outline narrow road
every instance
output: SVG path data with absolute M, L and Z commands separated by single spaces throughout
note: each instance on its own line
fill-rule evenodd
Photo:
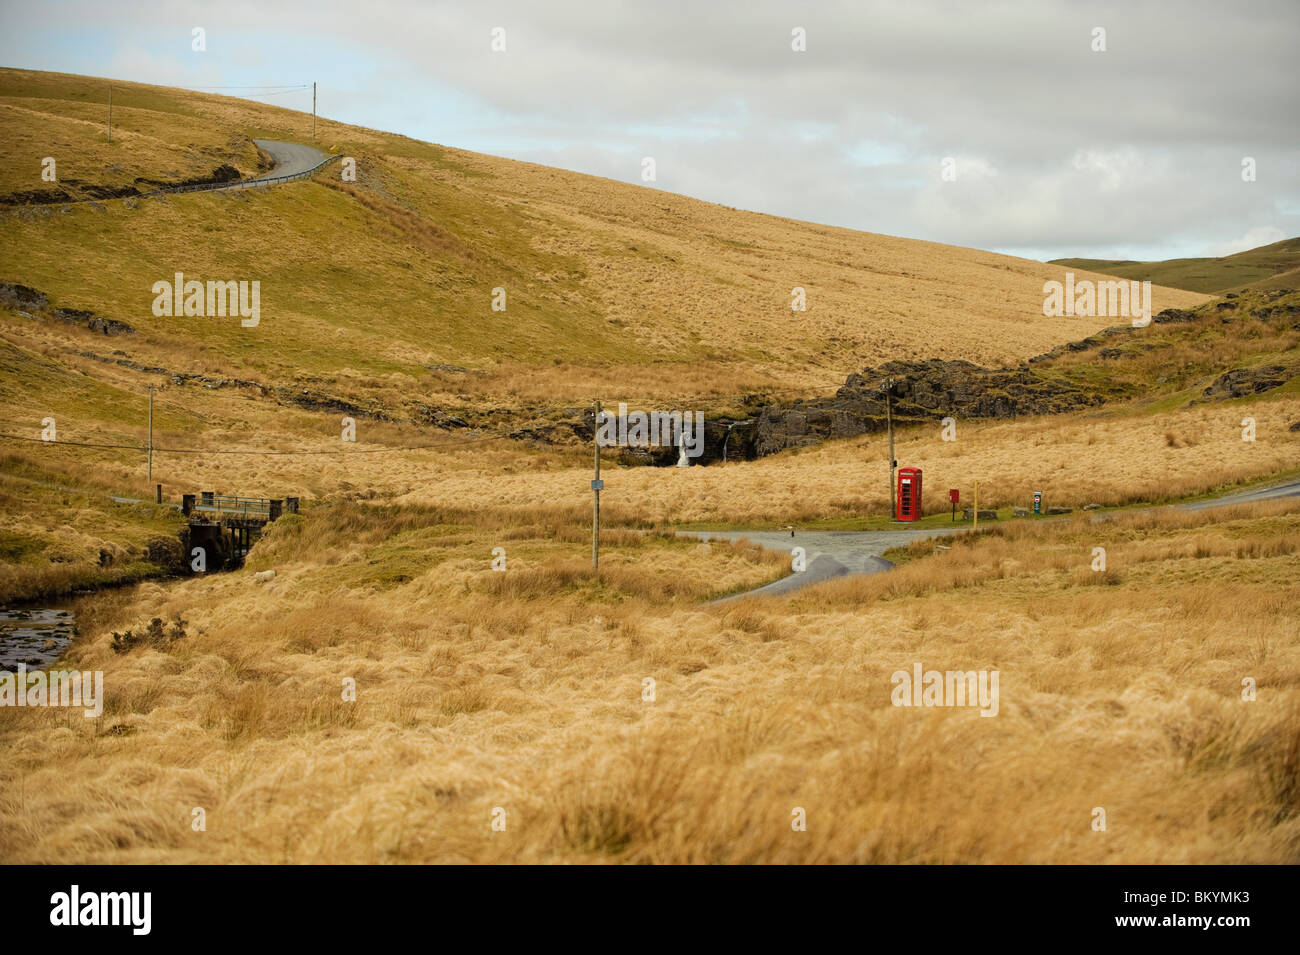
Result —
M 734 541 L 745 538 L 765 548 L 790 553 L 795 545 L 804 548 L 807 559 L 806 569 L 756 589 L 714 601 L 721 603 L 741 597 L 784 594 L 821 581 L 851 574 L 872 574 L 890 569 L 893 565 L 881 556 L 886 550 L 905 545 L 914 540 L 957 533 L 969 528 L 962 527 L 924 530 L 850 531 L 797 531 L 792 538 L 788 531 L 678 531 L 678 535 L 706 540 L 714 538 Z M 1290 481 L 1282 484 L 1224 495 L 1220 497 L 1177 505 L 1184 509 L 1194 511 L 1279 498 L 1300 496 L 1300 481 Z M 1095 519 L 1106 520 L 1109 515 L 1099 514 Z
M 921 530 L 853 531 L 796 531 L 793 537 L 786 531 L 729 531 L 677 532 L 680 536 L 695 537 L 699 539 L 749 540 L 767 549 L 790 553 L 795 546 L 805 549 L 806 569 L 750 591 L 720 599 L 719 603 L 745 596 L 784 594 L 809 585 L 840 576 L 877 573 L 891 568 L 893 564 L 879 556 L 887 550 L 907 544 L 915 540 L 957 533 L 964 527 Z
M 1300 481 L 1293 481 L 1279 485 L 1235 493 L 1207 500 L 1182 504 L 1183 509 L 1196 511 L 1214 507 L 1245 503 L 1278 498 L 1300 496 Z
M 312 147 L 296 143 L 262 140 L 252 140 L 258 147 L 271 156 L 275 163 L 274 168 L 261 176 L 241 181 L 247 183 L 277 177 L 307 172 L 327 159 L 329 155 Z

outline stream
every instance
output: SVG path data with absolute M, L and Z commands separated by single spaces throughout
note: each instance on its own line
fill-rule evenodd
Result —
M 16 672 L 20 663 L 30 669 L 43 669 L 58 659 L 76 634 L 75 616 L 69 606 L 0 606 L 0 671 Z

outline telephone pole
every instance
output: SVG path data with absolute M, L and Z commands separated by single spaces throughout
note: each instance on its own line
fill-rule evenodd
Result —
M 111 145 L 112 140 L 111 131 L 111 120 L 112 98 L 112 88 L 110 85 L 108 93 L 108 141 Z
M 598 399 L 595 403 L 595 413 L 593 421 L 594 443 L 594 476 L 591 486 L 594 495 L 593 508 L 593 520 L 592 553 L 593 571 L 598 571 L 599 549 L 600 503 L 600 493 L 603 488 L 603 483 L 600 478 L 600 453 L 599 432 L 601 405 Z
M 317 85 L 315 81 L 313 81 L 313 93 L 312 136 L 314 141 L 316 137 L 316 119 L 317 97 L 316 89 Z
M 149 431 L 148 446 L 148 458 L 147 471 L 148 481 L 152 480 L 153 427 L 153 407 L 154 387 L 151 383 L 149 387 L 149 401 L 148 424 Z
M 896 500 L 895 469 L 896 465 L 892 424 L 892 393 L 894 382 L 892 378 L 886 378 L 885 385 L 887 408 L 887 423 L 889 447 L 889 478 L 890 502 L 890 518 L 894 518 L 896 514 Z

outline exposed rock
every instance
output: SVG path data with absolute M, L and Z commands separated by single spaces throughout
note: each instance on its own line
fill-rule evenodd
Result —
M 996 510 L 979 509 L 978 514 L 979 520 L 998 520 L 998 515 Z M 973 509 L 967 508 L 962 510 L 963 520 L 968 521 L 972 520 Z
M 1268 365 L 1250 369 L 1235 369 L 1221 375 L 1202 392 L 1202 397 L 1213 400 L 1222 400 L 1265 392 L 1285 384 L 1297 375 L 1297 369 L 1279 365 Z
M 435 408 L 421 404 L 417 406 L 415 420 L 420 423 L 427 424 L 448 430 L 455 428 L 466 428 L 470 427 L 469 423 L 463 418 L 449 414 L 441 409 Z
M 1013 508 L 1013 515 L 1016 517 L 1030 517 L 1031 513 L 1029 509 L 1017 506 Z
M 1050 506 L 1046 508 L 1046 514 L 1051 515 L 1062 515 L 1072 513 L 1072 508 L 1060 506 Z
M 64 307 L 50 309 L 48 298 L 44 293 L 21 284 L 0 282 L 0 304 L 24 308 L 68 324 L 85 327 L 92 331 L 108 335 L 129 334 L 134 333 L 134 329 L 126 323 L 96 315 L 92 310 Z M 37 317 L 29 312 L 23 312 L 28 318 Z
M 47 295 L 37 290 L 17 283 L 0 282 L 0 304 L 15 306 L 36 311 L 41 311 L 45 309 L 48 303 Z
M 881 387 L 886 377 L 895 379 L 893 413 L 896 424 L 912 424 L 946 417 L 999 419 L 1064 412 L 1102 403 L 1101 396 L 1091 395 L 1070 384 L 1043 378 L 1025 365 L 1016 368 L 986 369 L 968 362 L 933 359 L 921 361 L 894 361 L 850 375 L 833 397 L 766 407 L 758 415 L 754 429 L 754 452 L 760 456 L 793 447 L 808 446 L 829 438 L 850 437 L 886 429 L 886 399 Z
M 0 205 L 14 206 L 21 205 L 46 205 L 97 200 L 140 197 L 150 192 L 192 186 L 229 183 L 241 179 L 240 170 L 229 164 L 221 164 L 208 175 L 175 182 L 148 179 L 144 177 L 137 178 L 132 185 L 117 186 L 86 183 L 80 179 L 64 178 L 60 180 L 59 186 L 46 189 L 19 191 L 0 197 Z M 63 186 L 81 190 L 86 198 L 79 198 L 70 194 Z
M 1097 510 L 1101 508 L 1101 505 L 1093 503 L 1082 506 L 1082 510 L 1086 511 Z

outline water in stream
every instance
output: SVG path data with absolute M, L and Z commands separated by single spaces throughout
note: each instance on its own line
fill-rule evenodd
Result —
M 75 616 L 70 609 L 51 607 L 0 607 L 0 671 L 17 671 L 19 664 L 25 664 L 28 669 L 43 669 L 59 658 L 76 634 Z

